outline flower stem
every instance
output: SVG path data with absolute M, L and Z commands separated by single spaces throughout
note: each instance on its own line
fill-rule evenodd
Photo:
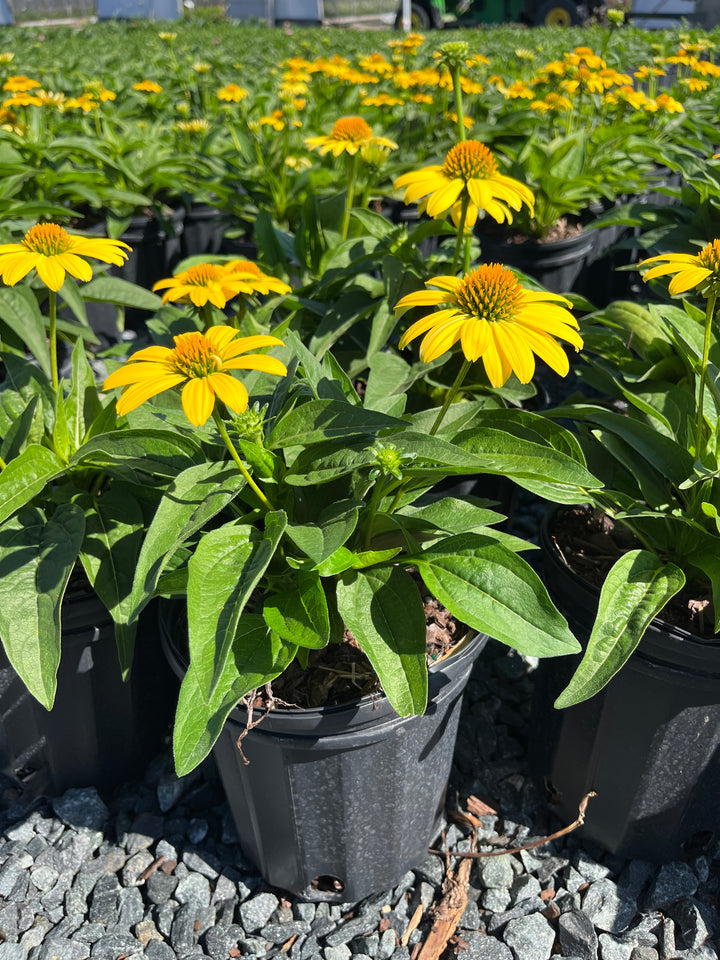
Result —
M 260 488 L 256 483 L 242 461 L 229 436 L 227 430 L 223 421 L 216 409 L 213 409 L 213 418 L 220 434 L 231 456 L 247 483 L 267 510 L 273 511 L 273 506 Z
M 461 67 L 459 63 L 452 68 L 452 76 L 457 118 L 458 138 L 460 142 L 464 142 L 466 138 L 466 134 L 464 122 L 463 103 L 461 84 Z
M 457 233 L 454 253 L 452 267 L 452 272 L 456 273 L 459 267 L 461 254 L 463 247 L 463 242 L 465 238 L 465 224 L 467 216 L 467 211 L 469 204 L 469 194 L 464 190 L 461 202 L 462 203 L 460 219 L 457 228 Z
M 356 175 L 357 170 L 358 154 L 354 154 L 353 156 L 349 157 L 346 201 L 341 226 L 341 240 L 345 240 L 348 234 L 350 219 L 350 214 L 354 199 Z
M 57 391 L 59 384 L 57 357 L 57 337 L 56 330 L 57 308 L 57 296 L 55 290 L 48 290 L 49 296 L 48 311 L 49 309 L 49 341 L 52 385 L 54 390 Z
M 452 386 L 447 394 L 442 407 L 430 431 L 431 436 L 435 435 L 441 424 L 450 405 L 454 400 L 471 366 L 471 361 L 465 359 L 461 368 Z
M 203 324 L 203 331 L 206 332 L 215 324 L 212 305 L 209 303 L 204 303 L 199 309 L 200 318 Z
M 704 451 L 704 416 L 703 412 L 705 383 L 706 379 L 713 319 L 717 297 L 717 293 L 713 290 L 709 293 L 707 301 L 705 322 L 703 352 L 701 367 L 696 424 L 696 459 L 702 461 L 702 455 Z

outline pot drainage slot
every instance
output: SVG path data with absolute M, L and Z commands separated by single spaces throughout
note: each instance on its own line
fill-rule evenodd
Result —
M 342 893 L 345 888 L 344 882 L 338 878 L 330 875 L 321 875 L 316 877 L 311 881 L 310 885 L 313 890 L 320 893 L 338 894 Z

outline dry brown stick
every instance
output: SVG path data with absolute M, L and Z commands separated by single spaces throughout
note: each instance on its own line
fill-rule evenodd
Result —
M 406 929 L 400 941 L 400 946 L 407 946 L 410 937 L 412 933 L 417 927 L 422 917 L 423 911 L 423 905 L 419 904 L 410 920 Z
M 157 859 L 144 870 L 138 877 L 138 882 L 144 882 L 166 861 L 167 857 L 164 855 L 160 855 Z
M 520 847 L 484 852 L 473 851 L 469 852 L 456 852 L 431 848 L 429 852 L 441 856 L 468 859 L 473 859 L 514 854 L 532 849 L 559 838 L 575 830 L 584 824 L 587 805 L 590 799 L 598 795 L 592 790 L 581 800 L 578 810 L 578 817 L 573 823 L 546 837 Z
M 468 902 L 467 891 L 472 865 L 469 860 L 461 863 L 456 871 L 449 867 L 442 888 L 442 897 L 439 903 L 433 907 L 434 922 L 426 940 L 417 956 L 416 960 L 438 960 L 453 936 Z M 474 831 L 471 837 L 471 846 L 475 845 L 476 835 Z

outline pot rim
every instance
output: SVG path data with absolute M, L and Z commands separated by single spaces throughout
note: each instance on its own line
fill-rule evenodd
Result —
M 384 692 L 378 691 L 355 699 L 332 705 L 306 708 L 287 706 L 277 706 L 268 711 L 265 707 L 253 707 L 252 716 L 274 715 L 289 719 L 302 717 L 307 720 L 330 718 L 335 718 L 346 712 L 358 713 L 370 710 L 375 714 L 383 703 L 397 717 L 392 709 Z M 487 635 L 469 627 L 461 640 L 442 658 L 429 665 L 428 670 L 429 678 L 442 676 L 444 667 L 462 665 L 469 657 L 474 656 L 479 644 L 487 641 Z M 170 612 L 163 615 L 163 610 L 170 611 L 179 607 L 177 601 L 168 601 L 159 606 L 159 621 L 161 644 L 175 674 L 182 680 L 188 666 L 173 640 L 167 624 L 175 619 Z M 240 702 L 233 708 L 233 712 L 244 707 Z
M 540 545 L 545 557 L 547 557 L 577 584 L 580 589 L 595 599 L 599 599 L 601 589 L 584 578 L 569 565 L 557 544 L 551 536 L 551 526 L 556 518 L 573 507 L 592 507 L 589 503 L 584 504 L 556 504 L 543 515 L 540 532 Z M 713 637 L 704 637 L 676 624 L 671 623 L 657 616 L 650 623 L 641 642 L 641 646 L 649 636 L 651 630 L 661 631 L 670 639 L 685 645 L 687 649 L 720 653 L 720 634 Z M 649 650 L 643 649 L 639 646 L 633 655 L 638 653 L 648 660 L 656 660 L 664 662 L 659 653 L 654 654 Z

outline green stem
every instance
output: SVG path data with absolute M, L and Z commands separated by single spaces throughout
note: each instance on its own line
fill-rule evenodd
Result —
M 272 511 L 274 508 L 263 492 L 254 480 L 239 456 L 227 432 L 225 425 L 216 409 L 213 409 L 213 418 L 220 434 L 231 456 L 247 483 L 268 511 Z
M 365 520 L 365 527 L 363 539 L 363 550 L 369 550 L 372 538 L 373 526 L 379 503 L 386 492 L 387 482 L 387 478 L 383 476 L 376 484 L 368 504 L 367 513 Z
M 431 436 L 435 435 L 441 424 L 450 405 L 454 400 L 471 366 L 471 361 L 465 359 L 461 368 L 452 386 L 448 392 L 442 407 L 430 431 Z
M 203 328 L 204 332 L 208 332 L 209 328 L 215 325 L 213 309 L 212 305 L 210 303 L 206 303 L 199 308 L 199 312 L 200 318 L 203 324 Z
M 461 201 L 462 205 L 460 219 L 457 229 L 457 233 L 454 253 L 452 267 L 452 272 L 456 273 L 459 267 L 461 252 L 463 248 L 463 241 L 465 238 L 465 224 L 467 216 L 467 211 L 469 204 L 469 196 L 465 188 Z
M 341 240 L 345 240 L 348 234 L 350 219 L 350 214 L 354 199 L 356 175 L 357 170 L 358 154 L 355 154 L 349 158 L 348 167 L 347 193 L 341 228 Z
M 57 357 L 57 337 L 56 330 L 57 308 L 57 296 L 55 290 L 49 290 L 49 302 L 48 306 L 49 312 L 49 341 L 52 385 L 54 390 L 57 391 L 59 384 Z
M 705 322 L 703 352 L 700 376 L 699 392 L 696 425 L 696 459 L 702 462 L 704 450 L 704 416 L 703 412 L 705 383 L 706 379 L 713 319 L 717 297 L 717 293 L 713 290 L 709 293 L 707 301 Z
M 466 134 L 464 122 L 463 103 L 461 84 L 461 68 L 459 63 L 453 67 L 452 72 L 453 85 L 456 108 L 458 135 L 459 142 L 464 142 L 466 138 Z
M 0 456 L 0 471 L 6 469 L 7 465 L 7 463 Z

